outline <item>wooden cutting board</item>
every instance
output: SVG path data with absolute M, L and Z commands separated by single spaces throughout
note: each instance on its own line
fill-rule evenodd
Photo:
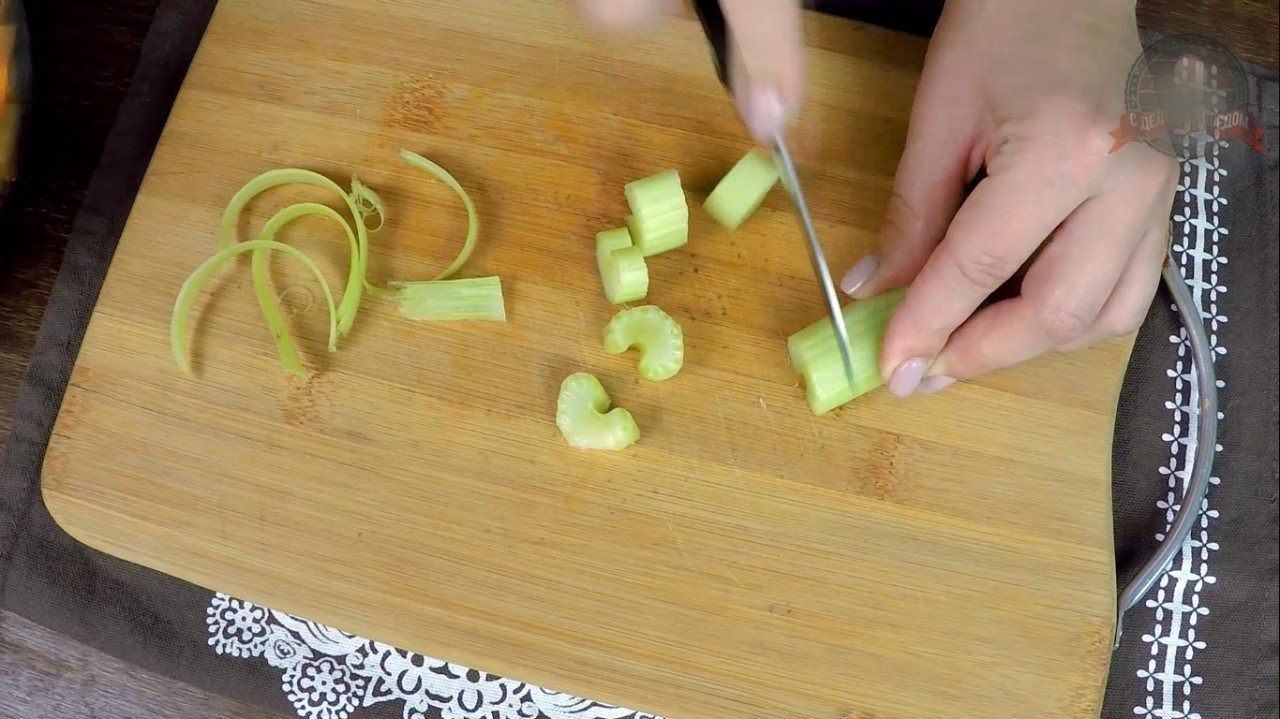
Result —
M 51 512 L 67 531 L 91 546 L 204 586 L 411 650 L 592 699 L 680 719 L 1096 718 L 1107 672 L 1115 601 L 1109 485 L 1112 420 L 1130 342 L 1040 360 L 933 396 L 902 401 L 881 390 L 821 419 L 811 416 L 786 358 L 785 336 L 824 315 L 796 222 L 780 189 L 738 233 L 721 232 L 697 209 L 711 186 L 750 145 L 714 75 L 701 31 L 688 17 L 644 37 L 603 39 L 583 33 L 562 0 L 222 0 L 133 207 L 77 362 L 45 464 L 43 488 Z M 256 174 L 275 167 L 310 167 L 344 184 L 353 172 L 385 197 L 389 217 L 373 242 L 373 280 L 432 278 L 455 253 L 464 229 L 464 210 L 446 187 L 397 159 L 403 147 L 440 162 L 472 193 L 481 217 L 481 245 L 459 276 L 502 276 L 508 323 L 414 324 L 372 298 L 336 354 L 325 353 L 321 296 L 288 260 L 272 263 L 311 377 L 299 381 L 282 374 L 250 289 L 247 262 L 225 272 L 197 306 L 193 380 L 176 371 L 167 341 L 171 306 L 182 280 L 213 252 L 219 215 L 234 191 Z M 836 273 L 871 249 L 887 201 L 925 48 L 923 40 L 831 18 L 810 16 L 811 90 L 792 148 Z M 606 356 L 599 335 L 615 309 L 600 296 L 592 238 L 624 219 L 623 183 L 669 167 L 680 169 L 693 209 L 691 242 L 651 261 L 651 301 L 684 323 L 686 369 L 665 384 L 638 380 L 632 356 Z M 553 424 L 558 383 L 572 371 L 591 371 L 638 420 L 643 438 L 625 453 L 571 450 Z M 345 240 L 332 223 L 302 221 L 283 238 L 317 257 L 337 291 L 346 272 Z M 252 205 L 253 221 L 298 198 L 334 201 L 319 191 L 284 188 Z

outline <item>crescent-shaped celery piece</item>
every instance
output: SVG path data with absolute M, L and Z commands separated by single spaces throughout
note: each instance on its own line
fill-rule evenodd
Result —
M 189 376 L 192 371 L 187 351 L 186 332 L 191 310 L 201 289 L 223 266 L 240 254 L 267 250 L 284 252 L 296 258 L 309 269 L 321 286 L 327 305 L 329 317 L 328 351 L 336 351 L 338 331 L 334 298 L 329 286 L 318 266 L 301 251 L 287 244 L 269 240 L 252 240 L 231 245 L 220 250 L 198 267 L 184 282 L 175 301 L 171 322 L 171 345 L 174 358 L 180 370 Z M 296 375 L 305 375 L 305 370 L 300 362 L 285 368 Z M 277 334 L 273 338 L 278 344 L 281 336 Z
M 597 233 L 596 257 L 598 270 L 604 294 L 610 303 L 615 304 L 638 301 L 647 295 L 649 280 L 647 265 L 641 251 L 633 245 L 627 227 L 621 227 Z
M 476 278 L 393 283 L 400 312 L 405 318 L 422 321 L 506 321 L 505 308 L 500 278 L 496 276 Z
M 620 408 L 609 409 L 611 401 L 607 393 L 597 378 L 587 372 L 578 372 L 570 375 L 562 381 L 557 403 L 556 424 L 563 437 L 572 447 L 591 450 L 622 450 L 639 439 L 639 429 L 633 417 L 626 409 Z
M 678 172 L 672 168 L 644 178 L 633 181 L 624 185 L 624 195 L 631 211 L 626 220 L 634 245 L 647 257 L 674 249 L 687 243 L 689 232 L 689 215 L 687 202 Z
M 684 346 L 682 329 L 677 322 L 657 306 L 647 305 L 619 311 L 607 324 L 603 333 L 603 345 L 606 352 L 615 355 L 621 354 L 634 347 L 639 350 L 640 357 L 636 366 L 641 378 L 652 381 L 663 381 L 676 375 L 682 367 L 684 358 Z
M 905 296 L 905 289 L 896 289 L 865 299 L 851 302 L 842 307 L 842 314 L 848 330 L 850 358 L 853 367 L 854 383 L 850 384 L 844 372 L 843 361 L 829 317 L 825 317 L 788 337 L 788 352 L 791 366 L 804 380 L 807 404 L 814 415 L 821 415 L 877 388 L 884 383 L 879 364 L 884 333 L 895 309 Z
M 281 168 L 267 171 L 250 180 L 232 198 L 225 209 L 220 222 L 218 246 L 221 251 L 235 243 L 235 231 L 240 215 L 249 202 L 258 195 L 270 189 L 289 184 L 309 184 L 332 191 L 342 199 L 351 213 L 355 226 L 354 230 L 359 250 L 359 266 L 353 264 L 351 272 L 361 279 L 367 289 L 371 289 L 366 279 L 368 260 L 368 231 L 362 213 L 353 196 L 327 177 L 313 171 L 297 168 Z M 344 304 L 350 303 L 339 324 L 338 331 L 345 336 L 350 330 L 354 321 L 362 293 L 357 292 L 344 295 Z
M 468 194 L 451 174 L 437 164 L 411 151 L 402 149 L 399 157 L 412 166 L 427 172 L 446 184 L 460 197 L 468 216 L 468 228 L 462 248 L 448 267 L 433 279 L 442 280 L 449 278 L 467 261 L 475 248 L 479 226 L 477 214 L 473 202 Z
M 778 181 L 780 176 L 776 162 L 764 152 L 753 150 L 742 157 L 720 181 L 703 203 L 703 209 L 722 226 L 731 231 L 735 230 L 743 224 L 747 218 L 757 210 L 769 192 Z

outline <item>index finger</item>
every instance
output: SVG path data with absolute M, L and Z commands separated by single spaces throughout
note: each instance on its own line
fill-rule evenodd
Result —
M 1085 191 L 1045 189 L 1055 185 L 1049 174 L 1053 165 L 1047 162 L 1036 169 L 1010 172 L 985 178 L 962 204 L 942 240 L 911 285 L 887 327 L 881 359 L 883 377 L 890 378 L 898 366 L 911 359 L 930 363 L 944 347 L 950 335 L 994 292 L 1011 277 L 1058 225 L 1088 197 Z
M 588 24 L 607 29 L 640 28 L 654 25 L 666 15 L 678 12 L 681 8 L 681 0 L 575 0 L 575 6 L 580 17 Z
M 729 79 L 734 97 L 745 125 L 757 141 L 765 142 L 773 135 L 782 131 L 795 116 L 801 103 L 806 70 L 806 60 L 802 8 L 799 0 L 719 0 L 729 33 Z

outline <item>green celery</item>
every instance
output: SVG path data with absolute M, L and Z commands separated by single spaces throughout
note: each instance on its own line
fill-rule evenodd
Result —
M 639 440 L 639 429 L 633 417 L 626 409 L 620 408 L 609 409 L 611 401 L 607 393 L 597 378 L 587 372 L 576 372 L 563 379 L 557 402 L 556 425 L 570 446 L 581 449 L 596 450 L 622 450 Z
M 645 380 L 662 381 L 677 375 L 683 364 L 684 356 L 683 332 L 679 324 L 665 312 L 656 306 L 647 305 L 619 311 L 607 324 L 603 333 L 603 345 L 606 352 L 619 355 L 634 347 L 639 350 L 640 356 L 637 367 L 639 373 Z

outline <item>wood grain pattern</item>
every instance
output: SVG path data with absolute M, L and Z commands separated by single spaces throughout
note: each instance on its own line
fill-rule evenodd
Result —
M 737 234 L 720 233 L 695 209 L 690 245 L 652 260 L 651 300 L 685 323 L 687 368 L 662 385 L 638 381 L 631 359 L 604 356 L 598 334 L 614 309 L 601 299 L 592 258 L 593 233 L 621 223 L 623 182 L 670 166 L 680 168 L 694 206 L 748 146 L 691 19 L 638 43 L 584 37 L 562 2 L 493 0 L 258 2 L 222 0 L 152 163 L 90 325 L 46 462 L 43 489 L 51 511 L 65 529 L 91 546 L 219 590 L 393 644 L 568 692 L 682 719 L 733 717 L 1097 717 L 1106 672 L 1115 596 L 1108 474 L 1113 413 L 1129 342 L 1041 360 L 934 397 L 901 402 L 880 391 L 826 418 L 811 418 L 786 363 L 784 336 L 823 314 L 793 217 L 780 192 Z M 325 354 L 319 297 L 289 263 L 275 263 L 279 287 L 299 287 L 288 299 L 313 377 L 301 382 L 282 377 L 241 266 L 199 304 L 195 381 L 178 375 L 168 354 L 168 314 L 178 285 L 210 252 L 224 203 L 251 176 L 277 166 L 306 166 L 342 180 L 354 172 L 384 195 L 391 217 L 374 242 L 374 279 L 430 277 L 455 252 L 464 217 L 451 193 L 395 159 L 402 146 L 442 162 L 476 196 L 484 238 L 465 275 L 501 274 L 507 289 L 508 324 L 414 325 L 372 299 L 337 355 Z M 793 147 L 832 264 L 843 268 L 870 247 L 887 199 L 925 42 L 816 15 L 809 18 L 813 90 Z M 595 454 L 569 450 L 554 430 L 553 411 L 559 380 L 577 369 L 592 370 L 641 423 L 642 441 L 626 453 Z M 338 288 L 346 242 L 322 223 L 301 222 L 288 239 L 319 257 Z M 256 222 L 287 200 L 324 195 L 287 188 L 254 205 Z

